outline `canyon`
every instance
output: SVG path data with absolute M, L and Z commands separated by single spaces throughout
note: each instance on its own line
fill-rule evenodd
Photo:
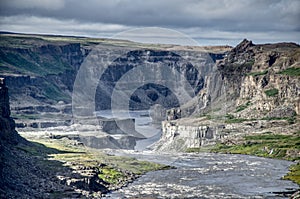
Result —
M 111 155 L 119 154 L 145 160 L 144 156 L 138 153 L 138 146 L 147 151 L 151 150 L 160 155 L 153 154 L 152 158 L 164 158 L 166 153 L 184 154 L 175 158 L 184 158 L 187 151 L 206 151 L 221 144 L 227 147 L 242 145 L 254 145 L 258 142 L 244 140 L 245 136 L 268 135 L 280 135 L 293 137 L 299 137 L 300 91 L 300 46 L 294 43 L 254 44 L 246 39 L 235 47 L 220 46 L 197 47 L 155 44 L 144 44 L 123 40 L 84 38 L 44 35 L 32 35 L 9 33 L 1 33 L 0 49 L 1 121 L 0 147 L 4 149 L 0 157 L 2 162 L 9 161 L 15 166 L 22 160 L 22 154 L 29 165 L 34 164 L 32 158 L 24 155 L 24 151 L 28 151 L 28 142 L 23 137 L 35 141 L 40 138 L 43 144 L 66 142 L 69 148 L 78 147 L 80 152 L 82 146 L 91 148 L 92 153 L 95 157 L 99 155 L 95 150 L 103 149 L 116 150 Z M 123 181 L 116 185 L 109 185 L 94 176 L 101 175 L 100 171 L 116 172 L 114 168 L 99 168 L 102 159 L 86 167 L 63 159 L 80 173 L 82 177 L 66 175 L 58 181 L 51 181 L 51 187 L 46 188 L 47 194 L 43 197 L 50 197 L 52 189 L 62 192 L 69 190 L 68 197 L 84 195 L 91 198 L 94 192 L 99 197 L 104 193 L 123 187 Z M 280 149 L 279 153 L 288 160 L 299 161 L 300 149 L 297 147 Z M 193 171 L 197 166 L 188 167 L 159 160 L 157 163 L 175 166 L 185 173 L 186 169 Z M 133 181 L 141 172 L 131 172 L 123 171 L 125 181 Z M 5 165 L 1 164 L 1 177 L 9 181 L 10 176 Z M 22 151 L 17 157 L 21 159 L 15 163 L 8 158 L 10 153 L 19 153 L 20 143 Z M 274 149 L 263 148 L 266 157 L 272 157 Z M 228 155 L 220 158 L 233 158 L 233 165 L 239 165 L 238 157 Z M 217 156 L 213 157 L 208 156 L 206 164 L 211 164 Z M 190 164 L 199 161 L 192 154 Z M 136 155 L 125 152 L 135 149 Z M 48 175 L 42 172 L 36 178 Z M 289 165 L 289 162 L 282 162 L 283 167 Z M 285 185 L 293 188 L 294 193 L 296 185 Z M 64 186 L 63 190 L 58 187 L 63 182 Z M 252 161 L 263 162 L 263 158 Z M 151 177 L 145 176 L 146 183 Z M 247 156 L 242 160 L 248 163 Z M 76 192 L 74 186 L 82 191 Z M 149 191 L 153 188 L 150 182 Z M 175 175 L 171 169 L 170 175 Z M 157 178 L 156 173 L 152 176 Z

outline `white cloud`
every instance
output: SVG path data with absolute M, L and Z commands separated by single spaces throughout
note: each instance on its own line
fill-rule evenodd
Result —
M 11 16 L 9 17 L 0 17 L 1 25 L 1 29 L 4 30 L 16 32 L 32 33 L 51 34 L 73 35 L 84 36 L 99 36 L 104 34 L 109 35 L 114 34 L 125 30 L 129 28 L 122 25 L 114 24 L 92 23 L 80 23 L 75 20 L 60 20 L 51 18 L 30 16 Z

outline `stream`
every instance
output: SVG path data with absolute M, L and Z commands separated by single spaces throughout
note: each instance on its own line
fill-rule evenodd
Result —
M 148 151 L 143 152 L 125 151 L 114 150 L 109 152 L 115 155 L 135 157 L 140 160 L 145 160 L 175 166 L 177 169 L 150 172 L 142 176 L 132 183 L 125 187 L 115 192 L 109 194 L 104 198 L 130 198 L 134 197 L 159 198 L 287 198 L 277 192 L 288 192 L 297 190 L 299 187 L 293 182 L 281 179 L 287 172 L 292 162 L 244 155 L 216 154 L 210 153 L 188 154 L 160 154 Z
M 295 191 L 300 187 L 291 181 L 280 179 L 288 172 L 288 168 L 293 162 L 245 155 L 202 153 L 164 153 L 146 150 L 148 146 L 160 138 L 160 130 L 151 124 L 151 119 L 145 116 L 145 112 L 132 112 L 134 118 L 136 118 L 136 128 L 148 138 L 137 144 L 135 150 L 119 150 L 107 149 L 106 152 L 114 155 L 134 157 L 140 160 L 144 160 L 173 166 L 177 169 L 164 170 L 149 172 L 142 176 L 126 187 L 108 194 L 104 198 L 108 199 L 115 198 L 198 198 L 287 198 L 284 193 Z

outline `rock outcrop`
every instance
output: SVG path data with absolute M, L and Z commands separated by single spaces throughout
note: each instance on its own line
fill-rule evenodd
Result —
M 271 132 L 288 134 L 294 132 L 299 131 L 300 77 L 299 79 L 300 63 L 300 46 L 293 43 L 287 43 L 254 45 L 252 42 L 245 39 L 236 47 L 226 54 L 224 59 L 217 61 L 215 72 L 206 76 L 204 87 L 199 93 L 197 97 L 188 104 L 179 108 L 172 109 L 167 112 L 169 121 L 163 122 L 163 133 L 162 138 L 158 143 L 169 143 L 166 145 L 157 147 L 164 150 L 185 150 L 191 147 L 197 147 L 227 140 L 233 140 L 237 137 L 252 133 Z M 211 132 L 210 139 L 205 139 L 209 142 L 201 142 L 203 135 L 202 128 L 205 132 Z M 193 115 L 189 114 L 191 107 L 195 110 Z
M 8 90 L 5 84 L 5 79 L 0 77 L 0 165 L 0 198 L 55 198 L 59 197 L 72 198 L 100 198 L 102 194 L 125 185 L 129 180 L 130 182 L 137 177 L 129 172 L 124 174 L 126 178 L 118 184 L 109 184 L 99 178 L 100 171 L 98 167 L 90 167 L 76 163 L 68 162 L 68 166 L 60 162 L 52 160 L 48 160 L 48 155 L 61 152 L 57 150 L 48 148 L 42 145 L 30 142 L 21 137 L 15 129 L 14 121 L 10 116 L 10 108 Z M 79 144 L 74 140 L 69 140 L 74 144 Z
M 0 78 L 0 140 L 12 143 L 16 143 L 20 138 L 18 134 L 15 129 L 15 124 L 14 120 L 10 117 L 10 109 L 9 98 L 8 89 L 6 86 L 5 80 L 4 78 Z

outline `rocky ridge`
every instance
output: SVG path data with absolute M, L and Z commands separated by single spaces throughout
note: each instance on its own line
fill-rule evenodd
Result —
M 134 180 L 141 174 L 147 171 L 166 168 L 165 166 L 152 163 L 140 162 L 135 159 L 123 159 L 119 157 L 114 158 L 112 155 L 107 155 L 97 151 L 93 152 L 89 151 L 75 135 L 59 135 L 42 133 L 41 135 L 33 134 L 34 142 L 29 141 L 20 136 L 15 129 L 14 121 L 10 116 L 10 110 L 8 90 L 5 83 L 5 79 L 0 78 L 0 111 L 1 109 L 0 119 L 0 198 L 100 198 L 110 191 L 118 189 L 126 185 Z M 138 167 L 136 170 L 124 169 L 129 167 L 127 166 L 133 164 Z M 29 132 L 21 134 L 24 136 L 30 138 Z M 123 166 L 116 166 L 116 163 L 121 164 L 122 162 Z
M 180 102 L 177 97 L 182 93 L 176 90 L 170 90 L 170 86 L 176 89 L 186 78 L 191 86 L 191 91 L 194 96 L 203 88 L 205 76 L 211 72 L 214 61 L 222 59 L 224 52 L 231 47 L 188 47 L 168 45 L 143 45 L 128 41 L 70 37 L 31 35 L 1 33 L 0 51 L 1 71 L 1 77 L 5 77 L 10 91 L 12 117 L 15 119 L 17 128 L 21 131 L 31 131 L 46 130 L 50 128 L 62 129 L 66 126 L 70 129 L 79 124 L 85 134 L 91 125 L 98 125 L 101 119 L 93 117 L 95 110 L 111 109 L 111 95 L 120 79 L 132 70 L 136 69 L 141 65 L 151 65 L 152 70 L 140 75 L 128 76 L 126 81 L 139 86 L 129 98 L 129 110 L 150 109 L 159 103 L 165 109 L 179 106 Z M 125 133 L 118 133 L 123 139 L 116 139 L 116 132 L 120 132 L 119 127 L 105 130 L 97 128 L 101 137 L 97 137 L 101 143 L 109 143 L 104 146 L 132 149 L 135 142 L 144 136 L 137 135 L 134 129 L 130 128 Z M 75 118 L 74 109 L 76 110 L 78 106 L 71 106 L 71 98 L 74 84 L 79 68 L 85 62 L 89 63 L 88 70 L 81 78 L 81 82 L 89 83 L 80 88 L 76 96 L 79 96 L 79 107 L 88 110 L 86 118 Z M 100 78 L 91 78 L 87 74 L 93 74 L 103 66 L 98 66 L 102 61 L 111 59 L 111 63 Z M 86 93 L 92 86 L 95 91 L 95 107 L 90 100 L 90 93 Z M 86 137 L 82 139 L 93 146 L 90 137 Z M 166 77 L 174 76 L 173 81 L 165 82 Z M 147 83 L 146 74 L 155 83 Z M 130 89 L 122 88 L 121 90 L 130 92 Z M 83 107 L 90 104 L 92 107 Z M 183 77 L 176 75 L 180 73 Z M 168 65 L 168 70 L 164 69 Z
M 109 190 L 101 184 L 104 182 L 99 182 L 99 178 L 95 179 L 95 175 L 97 178 L 97 174 L 93 169 L 89 176 L 84 177 L 84 175 L 73 175 L 71 170 L 67 167 L 63 167 L 61 163 L 55 163 L 45 159 L 47 154 L 44 154 L 45 147 L 39 147 L 21 137 L 15 129 L 14 121 L 10 116 L 10 110 L 8 90 L 6 86 L 4 78 L 0 78 L 0 108 L 1 112 L 0 117 L 0 161 L 0 194 L 1 198 L 52 198 L 54 192 L 64 193 L 65 197 L 76 197 L 80 196 L 84 193 L 88 195 L 90 191 L 95 192 L 104 193 Z M 28 149 L 39 150 L 35 152 L 42 154 L 36 155 L 28 154 Z M 62 180 L 55 177 L 59 174 L 64 176 L 67 175 L 69 180 Z M 86 172 L 86 168 L 77 169 L 77 172 Z M 53 170 L 52 166 L 56 167 L 57 170 Z
M 196 98 L 191 103 L 176 109 L 168 110 L 168 121 L 163 122 L 163 134 L 162 139 L 153 147 L 159 150 L 184 150 L 197 147 L 212 145 L 218 142 L 228 142 L 232 143 L 237 142 L 243 136 L 247 134 L 269 132 L 280 134 L 287 134 L 299 131 L 300 79 L 299 80 L 300 58 L 300 49 L 299 45 L 292 43 L 285 43 L 256 45 L 249 41 L 244 39 L 239 45 L 228 52 L 223 60 L 217 62 L 215 73 L 206 77 L 206 83 Z M 192 115 L 189 114 L 191 109 L 195 110 Z M 166 145 L 162 143 L 169 143 Z

